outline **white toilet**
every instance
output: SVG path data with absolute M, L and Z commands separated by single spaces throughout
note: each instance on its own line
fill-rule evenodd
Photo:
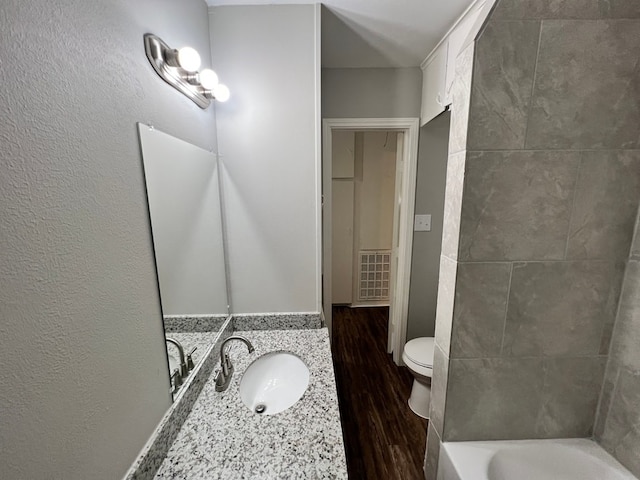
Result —
M 423 418 L 429 419 L 429 412 L 431 392 L 431 378 L 433 373 L 434 337 L 420 337 L 409 341 L 404 346 L 402 359 L 415 378 L 408 404 L 412 411 Z

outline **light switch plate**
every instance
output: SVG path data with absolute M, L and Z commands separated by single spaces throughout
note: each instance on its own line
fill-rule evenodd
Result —
M 425 214 L 421 215 L 415 215 L 414 222 L 414 231 L 431 231 L 431 214 Z

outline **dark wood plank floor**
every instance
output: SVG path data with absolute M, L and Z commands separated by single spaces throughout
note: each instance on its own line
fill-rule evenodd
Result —
M 424 479 L 423 466 L 427 421 L 414 414 L 407 405 L 413 378 L 407 367 L 399 367 L 394 364 L 390 355 L 386 353 L 388 311 L 386 307 L 365 308 L 333 307 L 332 349 L 349 476 L 350 480 L 420 480 Z

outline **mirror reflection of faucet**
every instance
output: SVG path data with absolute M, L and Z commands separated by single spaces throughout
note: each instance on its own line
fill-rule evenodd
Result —
M 197 347 L 193 347 L 193 348 L 186 356 L 186 358 L 187 370 L 190 371 L 194 369 L 194 364 L 192 356 L 193 354 L 197 349 Z
M 175 369 L 171 362 L 172 358 L 169 354 L 171 376 L 170 380 L 172 389 L 171 392 L 175 394 L 179 390 L 180 386 L 184 383 L 184 379 L 188 376 L 189 372 L 194 369 L 194 363 L 192 357 L 193 353 L 198 349 L 195 346 L 189 353 L 185 355 L 184 348 L 177 340 L 167 337 L 165 342 L 172 344 L 177 348 L 179 356 L 179 365 Z
M 172 394 L 176 394 L 180 387 L 183 383 L 183 381 L 178 368 L 176 368 L 172 373 L 170 379 L 171 388 L 171 392 Z
M 256 351 L 250 341 L 241 336 L 229 336 L 222 344 L 220 348 L 220 356 L 221 368 L 217 375 L 215 380 L 216 384 L 215 388 L 217 392 L 225 391 L 228 387 L 234 371 L 234 367 L 230 360 L 229 353 L 225 348 L 228 342 L 235 340 L 243 342 L 247 346 L 249 354 Z

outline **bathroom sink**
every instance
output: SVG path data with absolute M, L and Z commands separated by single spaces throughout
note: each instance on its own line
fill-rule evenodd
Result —
M 309 383 L 309 369 L 301 359 L 295 354 L 286 352 L 272 352 L 264 355 L 255 360 L 246 370 L 241 380 L 240 387 L 240 395 L 243 402 L 250 410 L 263 415 L 272 415 L 283 411 L 294 405 L 304 395 Z

